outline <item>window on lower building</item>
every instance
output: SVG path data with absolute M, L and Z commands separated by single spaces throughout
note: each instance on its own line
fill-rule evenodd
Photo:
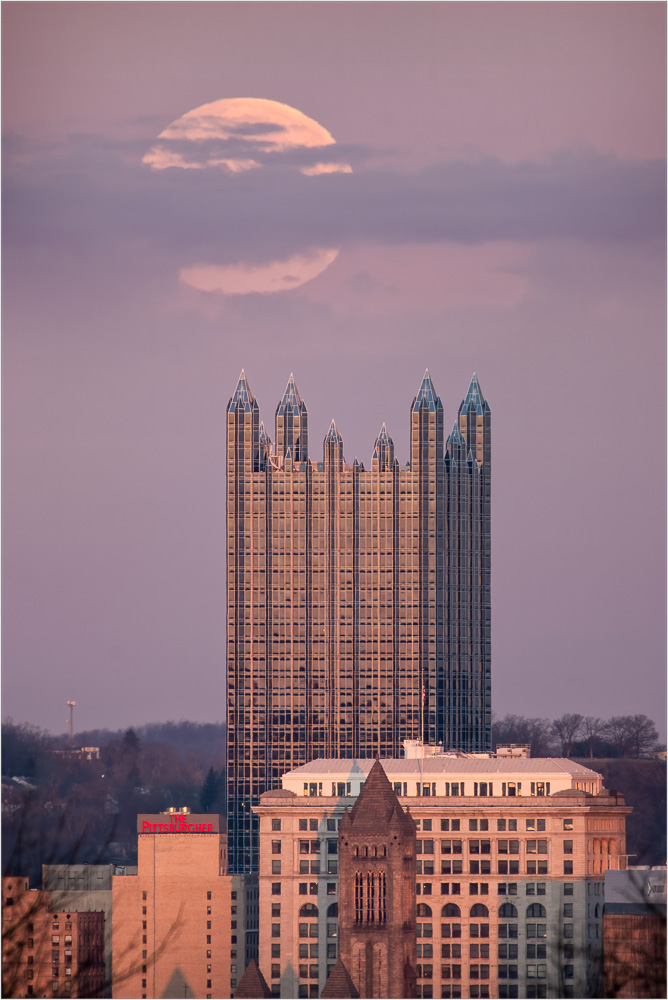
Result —
M 461 923 L 445 923 L 441 925 L 441 936 L 444 938 L 461 938 Z
M 498 943 L 498 958 L 505 960 L 510 959 L 517 960 L 518 956 L 518 944 Z
M 461 964 L 456 964 L 454 965 L 442 965 L 441 970 L 441 977 L 444 979 L 461 979 Z
M 516 1000 L 519 996 L 519 989 L 518 985 L 509 983 L 500 983 L 498 989 L 498 995 L 501 1000 Z
M 461 958 L 461 944 L 457 943 L 446 943 L 441 945 L 441 957 L 449 959 L 457 959 Z

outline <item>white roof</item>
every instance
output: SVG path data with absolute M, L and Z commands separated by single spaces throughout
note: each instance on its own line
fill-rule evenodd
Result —
M 379 761 L 388 776 L 400 775 L 420 777 L 424 776 L 475 775 L 486 776 L 523 774 L 540 777 L 554 775 L 600 780 L 600 774 L 567 758 L 461 758 L 436 755 L 419 759 L 390 758 Z M 312 761 L 284 774 L 284 778 L 302 778 L 346 774 L 352 777 L 368 774 L 374 762 L 373 758 L 358 759 L 325 758 Z

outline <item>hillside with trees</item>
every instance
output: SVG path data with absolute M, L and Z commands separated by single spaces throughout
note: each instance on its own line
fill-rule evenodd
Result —
M 3 801 L 2 805 L 3 873 L 30 875 L 34 885 L 39 884 L 42 863 L 136 863 L 136 814 L 161 812 L 172 806 L 187 806 L 192 812 L 224 812 L 225 728 L 223 724 L 198 724 L 185 721 L 146 725 L 121 731 L 95 730 L 76 734 L 76 747 L 99 747 L 99 757 L 89 760 L 72 753 L 67 736 L 53 736 L 33 726 L 5 721 L 2 732 Z M 570 756 L 603 774 L 606 787 L 620 790 L 635 809 L 628 822 L 627 848 L 631 864 L 663 864 L 666 858 L 665 821 L 665 760 L 655 759 L 661 751 L 655 726 L 645 715 L 619 716 L 606 721 L 571 714 L 552 721 L 512 715 L 493 721 L 493 744 L 529 744 L 533 756 Z
M 187 807 L 194 812 L 224 812 L 225 725 L 172 722 L 148 725 L 117 732 L 102 730 L 77 733 L 75 747 L 99 747 L 99 758 L 87 759 L 71 752 L 67 736 L 55 737 L 27 724 L 15 724 L 9 720 L 4 724 L 2 734 L 3 798 L 2 810 L 3 872 L 28 875 L 39 882 L 42 864 L 69 863 L 136 863 L 136 816 L 141 813 L 158 813 L 172 806 Z

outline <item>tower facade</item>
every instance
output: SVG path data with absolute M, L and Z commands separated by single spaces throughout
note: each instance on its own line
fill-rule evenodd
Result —
M 333 420 L 324 439 L 322 459 L 310 459 L 307 410 L 291 375 L 275 416 L 275 444 L 268 435 L 243 371 L 227 410 L 227 786 L 230 865 L 233 872 L 257 871 L 257 839 L 252 809 L 265 789 L 279 787 L 282 774 L 314 758 L 398 756 L 407 737 L 472 751 L 489 749 L 491 733 L 490 676 L 490 411 L 474 375 L 449 438 L 444 435 L 443 407 L 426 372 L 411 408 L 410 462 L 401 467 L 384 424 L 377 438 L 369 471 L 360 462 L 345 463 L 342 438 Z
M 416 996 L 416 911 L 415 890 L 416 868 L 416 825 L 408 813 L 403 810 L 386 776 L 381 763 L 377 758 L 350 813 L 346 811 L 339 824 L 339 892 L 338 925 L 339 955 L 350 975 L 360 997 L 412 998 Z

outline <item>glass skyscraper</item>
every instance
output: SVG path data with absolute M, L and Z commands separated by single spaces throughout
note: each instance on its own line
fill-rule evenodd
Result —
M 308 413 L 291 375 L 275 414 L 275 444 L 270 439 L 243 371 L 227 411 L 227 796 L 230 865 L 233 872 L 258 871 L 257 820 L 251 809 L 266 788 L 279 788 L 283 773 L 315 758 L 400 757 L 403 739 L 414 738 L 468 751 L 491 749 L 490 623 L 490 411 L 474 374 L 450 435 L 445 437 L 442 405 L 427 371 L 411 407 L 410 462 L 401 467 L 384 424 L 376 440 L 370 469 L 344 460 L 343 441 L 333 421 L 325 437 L 321 460 L 309 457 Z

